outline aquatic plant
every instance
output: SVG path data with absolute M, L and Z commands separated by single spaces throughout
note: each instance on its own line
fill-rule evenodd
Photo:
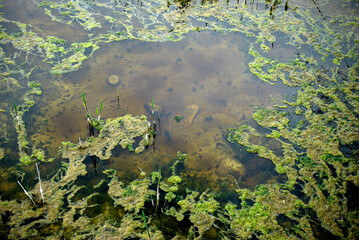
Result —
M 173 118 L 177 123 L 181 121 L 183 118 L 183 116 L 174 116 Z
M 15 129 L 17 134 L 17 141 L 19 153 L 19 159 L 22 164 L 28 165 L 37 160 L 44 162 L 51 162 L 55 159 L 51 158 L 46 159 L 45 152 L 41 149 L 37 149 L 35 145 L 32 148 L 32 152 L 30 155 L 29 144 L 30 144 L 27 138 L 27 133 L 23 119 L 23 115 L 35 104 L 34 100 L 30 100 L 30 95 L 41 95 L 42 93 L 40 88 L 41 84 L 33 82 L 29 82 L 27 86 L 31 89 L 27 91 L 24 96 L 24 102 L 20 105 L 16 105 L 14 101 L 13 105 L 14 107 L 10 109 L 10 113 L 13 119 L 15 125 Z
M 97 137 L 93 136 L 89 138 L 85 141 L 81 141 L 81 144 L 76 144 L 69 142 L 62 142 L 61 150 L 65 156 L 69 155 L 83 156 L 95 156 L 102 160 L 106 160 L 110 158 L 112 153 L 111 152 L 116 146 L 120 145 L 124 149 L 133 149 L 135 153 L 141 153 L 147 146 L 152 144 L 152 138 L 145 138 L 148 134 L 148 127 L 149 123 L 145 116 L 139 116 L 133 117 L 130 115 L 126 115 L 121 117 L 105 120 Z M 136 143 L 135 138 L 139 137 L 143 137 L 137 144 L 137 146 L 134 150 L 132 145 Z
M 145 214 L 143 210 L 142 209 L 142 214 L 146 229 L 147 229 L 147 232 L 150 239 L 151 239 L 150 233 L 149 230 L 147 223 Z
M 82 91 L 82 97 L 83 103 L 86 113 L 87 121 L 89 125 L 89 132 L 90 136 L 94 136 L 94 129 L 97 129 L 98 132 L 102 129 L 104 122 L 105 121 L 101 120 L 101 112 L 104 108 L 102 102 L 101 100 L 100 106 L 96 108 L 96 115 L 98 115 L 98 117 L 97 118 L 93 118 L 91 115 L 90 111 L 88 109 L 85 97 L 84 98 L 84 94 Z

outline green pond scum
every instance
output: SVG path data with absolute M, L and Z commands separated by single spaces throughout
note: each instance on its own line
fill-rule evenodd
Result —
M 346 0 L 336 1 L 323 0 L 305 2 L 248 0 L 244 1 L 176 1 L 168 0 L 134 1 L 62 1 L 33 1 L 29 4 L 33 12 L 44 16 L 41 22 L 26 22 L 26 18 L 15 19 L 9 11 L 13 5 L 12 1 L 3 1 L 0 10 L 0 96 L 2 100 L 0 104 L 0 180 L 14 186 L 17 180 L 23 184 L 36 205 L 25 195 L 21 188 L 2 190 L 0 201 L 0 237 L 10 239 L 359 239 L 359 207 L 358 202 L 359 180 L 359 14 L 359 2 Z M 157 144 L 147 116 L 133 116 L 128 113 L 111 118 L 97 120 L 97 133 L 77 142 L 63 141 L 56 156 L 47 156 L 46 145 L 37 145 L 31 136 L 37 129 L 28 129 L 27 123 L 36 112 L 33 106 L 43 101 L 44 89 L 34 74 L 63 75 L 80 70 L 85 62 L 94 57 L 94 53 L 113 41 L 136 40 L 151 42 L 181 42 L 190 32 L 213 31 L 222 34 L 237 32 L 247 44 L 247 64 L 254 81 L 261 81 L 271 87 L 286 86 L 294 94 L 277 100 L 269 107 L 254 107 L 251 121 L 236 119 L 238 126 L 224 126 L 227 143 L 234 148 L 273 163 L 277 172 L 285 181 L 260 184 L 252 189 L 241 187 L 240 180 L 236 179 L 237 187 L 228 198 L 222 199 L 216 189 L 201 191 L 187 185 L 190 181 L 186 171 L 186 164 L 191 155 L 180 152 L 171 158 L 171 167 L 159 165 L 149 173 L 136 172 L 135 179 L 121 179 L 117 170 L 109 168 L 99 171 L 96 182 L 86 183 L 86 177 L 91 174 L 86 162 L 91 158 L 102 163 L 108 161 L 120 147 L 120 154 L 126 151 L 141 158 L 141 153 L 151 150 L 150 146 Z M 33 180 L 36 175 L 35 164 L 41 163 L 40 167 L 59 162 L 51 173 L 41 175 L 41 182 Z M 280 57 L 270 53 L 276 46 L 291 49 L 293 55 Z M 73 26 L 79 35 L 71 39 L 65 33 Z M 98 116 L 106 105 L 101 103 L 95 112 Z M 172 114 L 171 119 L 180 122 L 183 117 Z M 83 93 L 83 103 L 90 118 L 90 113 Z M 156 162 L 161 156 L 153 150 L 153 158 Z

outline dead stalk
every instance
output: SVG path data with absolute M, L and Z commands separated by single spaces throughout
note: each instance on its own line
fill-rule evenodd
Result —
M 38 175 L 39 182 L 40 188 L 40 192 L 43 204 L 44 206 L 45 203 L 44 202 L 43 191 L 41 183 L 40 172 L 38 167 L 38 163 L 36 163 L 36 167 Z
M 25 189 L 18 180 L 17 182 L 23 190 L 24 192 L 30 199 L 36 208 L 36 204 L 31 196 Z

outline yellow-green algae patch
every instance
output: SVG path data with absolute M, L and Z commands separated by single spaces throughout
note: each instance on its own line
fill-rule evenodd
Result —
M 139 116 L 133 117 L 130 115 L 124 115 L 126 116 L 112 119 L 107 119 L 98 136 L 89 138 L 76 144 L 69 142 L 62 142 L 62 150 L 64 157 L 70 158 L 76 156 L 80 157 L 87 156 L 96 156 L 102 160 L 108 160 L 111 156 L 111 152 L 116 146 L 120 145 L 123 149 L 127 148 L 132 151 L 135 143 L 135 138 L 142 137 L 138 145 L 134 150 L 137 154 L 141 152 L 145 149 L 145 147 L 152 144 L 153 140 L 148 122 L 145 116 Z
M 120 41 L 126 39 L 137 39 L 145 41 L 178 41 L 184 38 L 187 33 L 191 31 L 209 30 L 223 32 L 239 32 L 251 38 L 249 41 L 258 43 L 260 48 L 266 51 L 277 41 L 276 32 L 280 32 L 290 36 L 289 44 L 300 49 L 304 45 L 312 46 L 324 58 L 331 57 L 334 64 L 340 65 L 346 57 L 354 57 L 356 48 L 352 41 L 355 36 L 357 25 L 353 24 L 352 16 L 331 16 L 331 21 L 320 22 L 306 9 L 314 6 L 298 7 L 290 7 L 296 11 L 277 11 L 275 20 L 265 11 L 252 12 L 243 3 L 222 1 L 197 3 L 189 3 L 183 6 L 182 2 L 175 1 L 155 0 L 138 3 L 86 2 L 77 0 L 75 1 L 44 1 L 38 2 L 38 6 L 44 9 L 44 13 L 50 16 L 53 21 L 68 25 L 80 24 L 87 36 L 82 42 L 66 43 L 57 36 L 43 36 L 39 28 L 23 23 L 10 21 L 2 17 L 2 22 L 13 22 L 19 26 L 20 32 L 10 36 L 3 32 L 3 39 L 11 42 L 17 49 L 43 57 L 52 65 L 51 73 L 58 74 L 75 71 L 81 66 L 82 62 L 92 55 L 97 48 L 99 43 L 105 42 Z M 73 46 L 73 44 L 84 44 L 90 43 L 93 48 L 87 47 L 86 55 L 84 50 Z M 53 37 L 62 41 L 52 41 Z M 101 29 L 101 31 L 92 31 L 95 29 Z M 267 75 L 268 80 L 273 77 Z M 342 44 L 347 43 L 348 48 Z
M 19 155 L 19 161 L 23 164 L 27 165 L 31 163 L 36 161 L 40 161 L 44 162 L 49 161 L 49 162 L 53 161 L 53 158 L 46 159 L 45 152 L 41 149 L 37 149 L 35 145 L 32 148 L 32 154 L 29 154 L 29 143 L 27 139 L 27 132 L 23 118 L 24 113 L 29 111 L 30 108 L 35 104 L 34 100 L 30 99 L 32 95 L 41 95 L 42 93 L 40 86 L 42 85 L 34 82 L 29 82 L 27 86 L 31 89 L 23 96 L 24 103 L 16 105 L 15 102 L 10 114 L 13 118 L 14 125 L 17 135 L 17 139 Z
M 152 179 L 146 178 L 142 179 L 138 179 L 130 183 L 128 186 L 124 187 L 124 183 L 118 180 L 116 176 L 116 171 L 108 172 L 111 173 L 110 177 L 112 177 L 111 181 L 109 184 L 109 188 L 108 193 L 114 201 L 115 206 L 119 205 L 123 206 L 126 211 L 138 213 L 144 206 L 145 202 L 149 199 L 150 195 L 155 195 L 152 191 L 148 189 Z
M 190 236 L 194 237 L 194 239 L 201 239 L 204 232 L 208 230 L 213 226 L 217 218 L 213 215 L 219 207 L 219 203 L 215 200 L 211 194 L 204 192 L 200 195 L 200 192 L 188 192 L 188 193 L 185 199 L 181 200 L 177 203 L 180 207 L 177 211 L 176 208 L 172 207 L 168 210 L 167 210 L 166 214 L 176 217 L 177 221 L 182 221 L 187 213 L 190 215 L 189 219 L 193 225 L 190 227 L 189 232 Z
M 31 62 L 28 58 L 29 54 L 40 57 L 46 62 L 52 65 L 52 69 L 49 71 L 53 74 L 60 74 L 79 69 L 83 61 L 93 54 L 99 47 L 96 44 L 96 42 L 88 41 L 77 43 L 75 42 L 70 44 L 63 39 L 53 36 L 43 36 L 41 30 L 29 24 L 21 23 L 22 22 L 8 20 L 1 16 L 0 17 L 1 22 L 14 24 L 18 27 L 13 34 L 8 34 L 6 28 L 2 28 L 0 33 L 1 39 L 1 43 L 4 44 L 11 43 L 11 45 L 21 53 L 26 53 L 25 63 L 31 64 Z M 3 58 L 8 65 L 13 65 L 16 63 L 8 58 Z M 88 53 L 85 54 L 86 49 Z
M 286 174 L 288 180 L 286 185 L 267 185 L 265 193 L 256 197 L 252 191 L 238 190 L 243 200 L 248 199 L 255 202 L 248 211 L 255 211 L 259 209 L 262 214 L 268 211 L 268 218 L 279 215 L 288 219 L 286 224 L 291 224 L 292 228 L 284 231 L 279 226 L 276 217 L 271 220 L 265 219 L 261 227 L 265 226 L 267 221 L 272 223 L 266 228 L 252 227 L 257 226 L 258 222 L 253 222 L 246 231 L 259 231 L 265 236 L 271 236 L 275 232 L 276 239 L 291 234 L 308 238 L 316 238 L 315 228 L 319 226 L 329 233 L 340 238 L 356 239 L 358 230 L 353 217 L 355 211 L 347 207 L 347 188 L 350 183 L 359 186 L 359 167 L 356 163 L 357 159 L 357 152 L 353 152 L 349 157 L 347 152 L 343 153 L 340 147 L 352 144 L 359 141 L 358 96 L 358 60 L 345 72 L 335 67 L 328 70 L 315 68 L 314 61 L 309 62 L 303 54 L 287 64 L 269 60 L 257 51 L 252 49 L 255 67 L 249 69 L 262 80 L 271 83 L 279 78 L 286 85 L 300 87 L 293 101 L 281 101 L 289 107 L 284 109 L 275 106 L 271 109 L 257 109 L 252 118 L 262 127 L 272 130 L 272 134 L 260 135 L 252 127 L 244 125 L 234 129 L 229 130 L 228 140 L 245 146 L 247 150 L 271 161 L 276 165 L 277 173 Z M 282 145 L 282 154 L 277 154 L 268 147 L 262 146 L 256 142 L 257 137 L 266 138 L 271 138 Z M 242 234 L 244 229 L 238 210 L 234 210 L 231 214 L 233 218 L 232 228 Z M 313 215 L 321 221 L 315 227 L 312 222 Z M 343 222 L 349 223 L 349 232 L 343 231 Z M 293 113 L 300 118 L 295 122 L 291 121 Z M 227 210 L 232 210 L 233 206 L 228 204 Z M 247 238 L 252 234 L 239 236 Z

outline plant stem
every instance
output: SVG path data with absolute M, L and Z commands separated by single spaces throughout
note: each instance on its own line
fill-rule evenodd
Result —
M 41 183 L 40 173 L 38 167 L 38 163 L 36 163 L 36 167 L 38 175 L 39 182 L 40 188 L 40 192 L 43 204 L 44 206 L 45 203 L 44 202 L 43 191 Z
M 159 175 L 157 187 L 156 198 L 156 214 L 158 211 L 159 201 L 160 197 L 160 193 L 159 188 L 161 177 L 161 170 L 159 170 Z
M 143 210 L 142 210 L 144 222 L 146 227 L 149 238 L 151 239 L 151 238 L 148 226 L 146 220 L 145 214 Z
M 17 182 L 23 190 L 24 192 L 30 199 L 36 208 L 36 205 L 33 199 L 30 195 L 21 184 L 18 180 Z
M 88 110 L 86 101 L 84 95 L 83 91 L 82 93 L 83 105 L 84 105 L 86 112 L 87 116 L 87 120 L 89 123 L 89 124 L 93 125 L 92 120 L 92 118 L 89 111 Z

